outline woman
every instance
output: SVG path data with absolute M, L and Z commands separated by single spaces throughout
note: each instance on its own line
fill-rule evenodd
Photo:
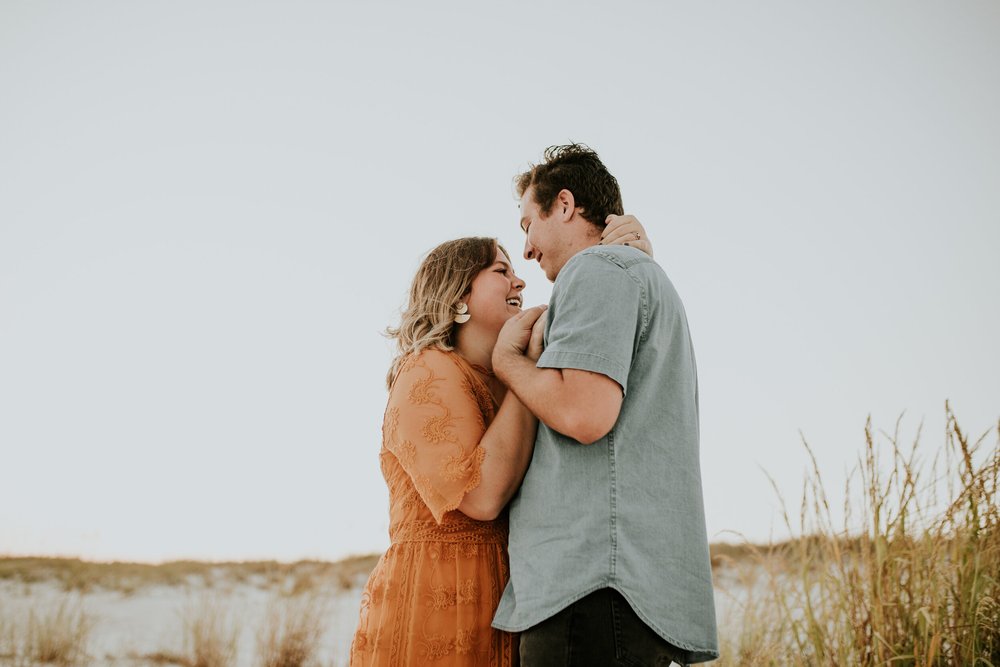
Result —
M 536 427 L 535 417 L 494 377 L 490 369 L 493 346 L 505 321 L 520 312 L 525 283 L 514 274 L 508 253 L 492 238 L 465 238 L 440 244 L 427 255 L 413 280 L 408 303 L 398 328 L 388 330 L 399 349 L 388 374 L 389 398 L 384 418 L 380 463 L 389 490 L 391 546 L 376 565 L 363 592 L 359 625 L 351 646 L 351 666 L 424 665 L 506 667 L 518 664 L 515 636 L 489 627 L 508 577 L 506 504 L 516 491 L 530 462 Z M 636 243 L 652 255 L 644 229 L 633 216 L 610 216 L 604 243 Z M 542 317 L 535 326 L 528 354 L 537 359 L 541 352 Z

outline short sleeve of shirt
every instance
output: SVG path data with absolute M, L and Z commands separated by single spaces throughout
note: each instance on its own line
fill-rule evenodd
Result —
M 569 368 L 600 373 L 617 382 L 625 394 L 635 345 L 642 332 L 642 290 L 637 280 L 613 258 L 594 251 L 585 251 L 570 260 L 559 273 L 550 302 L 544 352 L 536 363 L 539 368 Z

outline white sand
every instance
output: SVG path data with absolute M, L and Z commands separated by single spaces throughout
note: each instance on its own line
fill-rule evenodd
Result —
M 51 614 L 64 602 L 73 610 L 81 609 L 93 622 L 86 648 L 89 658 L 84 664 L 100 666 L 152 664 L 141 657 L 158 652 L 184 655 L 185 618 L 189 619 L 207 606 L 217 611 L 238 629 L 238 648 L 236 666 L 254 666 L 257 653 L 257 638 L 263 629 L 270 610 L 294 599 L 272 590 L 262 589 L 250 583 L 233 584 L 208 587 L 199 582 L 184 585 L 146 587 L 129 594 L 114 591 L 96 590 L 81 594 L 64 592 L 53 582 L 26 584 L 0 581 L 0 613 L 22 638 L 31 612 L 37 616 Z M 362 582 L 348 590 L 317 590 L 315 599 L 323 609 L 321 623 L 324 629 L 316 658 L 321 666 L 347 666 L 350 641 L 357 621 Z
M 154 664 L 142 657 L 159 652 L 185 656 L 185 619 L 190 619 L 206 608 L 214 610 L 238 629 L 238 648 L 236 665 L 250 667 L 256 664 L 258 637 L 266 626 L 269 612 L 277 605 L 301 602 L 302 598 L 285 595 L 273 584 L 267 585 L 263 578 L 240 583 L 225 581 L 209 586 L 195 576 L 183 585 L 144 587 L 130 593 L 97 589 L 84 593 L 66 593 L 54 582 L 26 584 L 7 581 L 0 582 L 0 617 L 23 630 L 31 613 L 48 614 L 66 602 L 70 609 L 81 609 L 93 622 L 86 649 L 89 658 L 83 664 L 101 667 L 146 666 Z M 322 667 L 344 667 L 348 664 L 349 646 L 356 624 L 364 576 L 360 577 L 351 588 L 318 587 L 313 595 L 322 608 L 320 623 L 323 629 L 316 660 Z M 721 634 L 737 630 L 740 604 L 748 592 L 734 571 L 717 573 L 716 602 Z

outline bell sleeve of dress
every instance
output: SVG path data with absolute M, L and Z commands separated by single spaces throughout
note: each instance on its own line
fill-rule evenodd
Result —
M 479 485 L 481 465 L 485 452 L 480 443 L 487 427 L 477 400 L 473 384 L 449 353 L 427 349 L 404 365 L 393 385 L 388 404 L 384 440 L 386 448 L 393 453 L 412 480 L 417 491 L 439 525 L 447 512 L 457 509 L 466 494 Z

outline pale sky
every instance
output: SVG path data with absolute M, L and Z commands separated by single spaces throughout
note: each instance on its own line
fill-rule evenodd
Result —
M 715 541 L 785 535 L 765 470 L 793 500 L 808 462 L 799 431 L 809 440 L 834 491 L 862 450 L 865 417 L 889 431 L 902 411 L 907 438 L 923 419 L 927 456 L 943 444 L 944 402 L 949 398 L 966 430 L 984 433 L 1000 416 L 1000 4 L 995 2 L 533 3 L 226 2 L 0 2 L 0 553 L 131 559 L 337 558 L 387 547 L 387 495 L 377 461 L 389 344 L 378 332 L 395 322 L 420 256 L 439 242 L 464 235 L 495 235 L 519 257 L 523 241 L 510 179 L 551 144 L 582 141 L 596 149 L 621 183 L 626 208 L 646 224 L 660 262 L 685 301 L 699 364 L 703 471 L 709 536 Z M 528 305 L 547 301 L 551 288 L 536 265 L 520 260 Z

